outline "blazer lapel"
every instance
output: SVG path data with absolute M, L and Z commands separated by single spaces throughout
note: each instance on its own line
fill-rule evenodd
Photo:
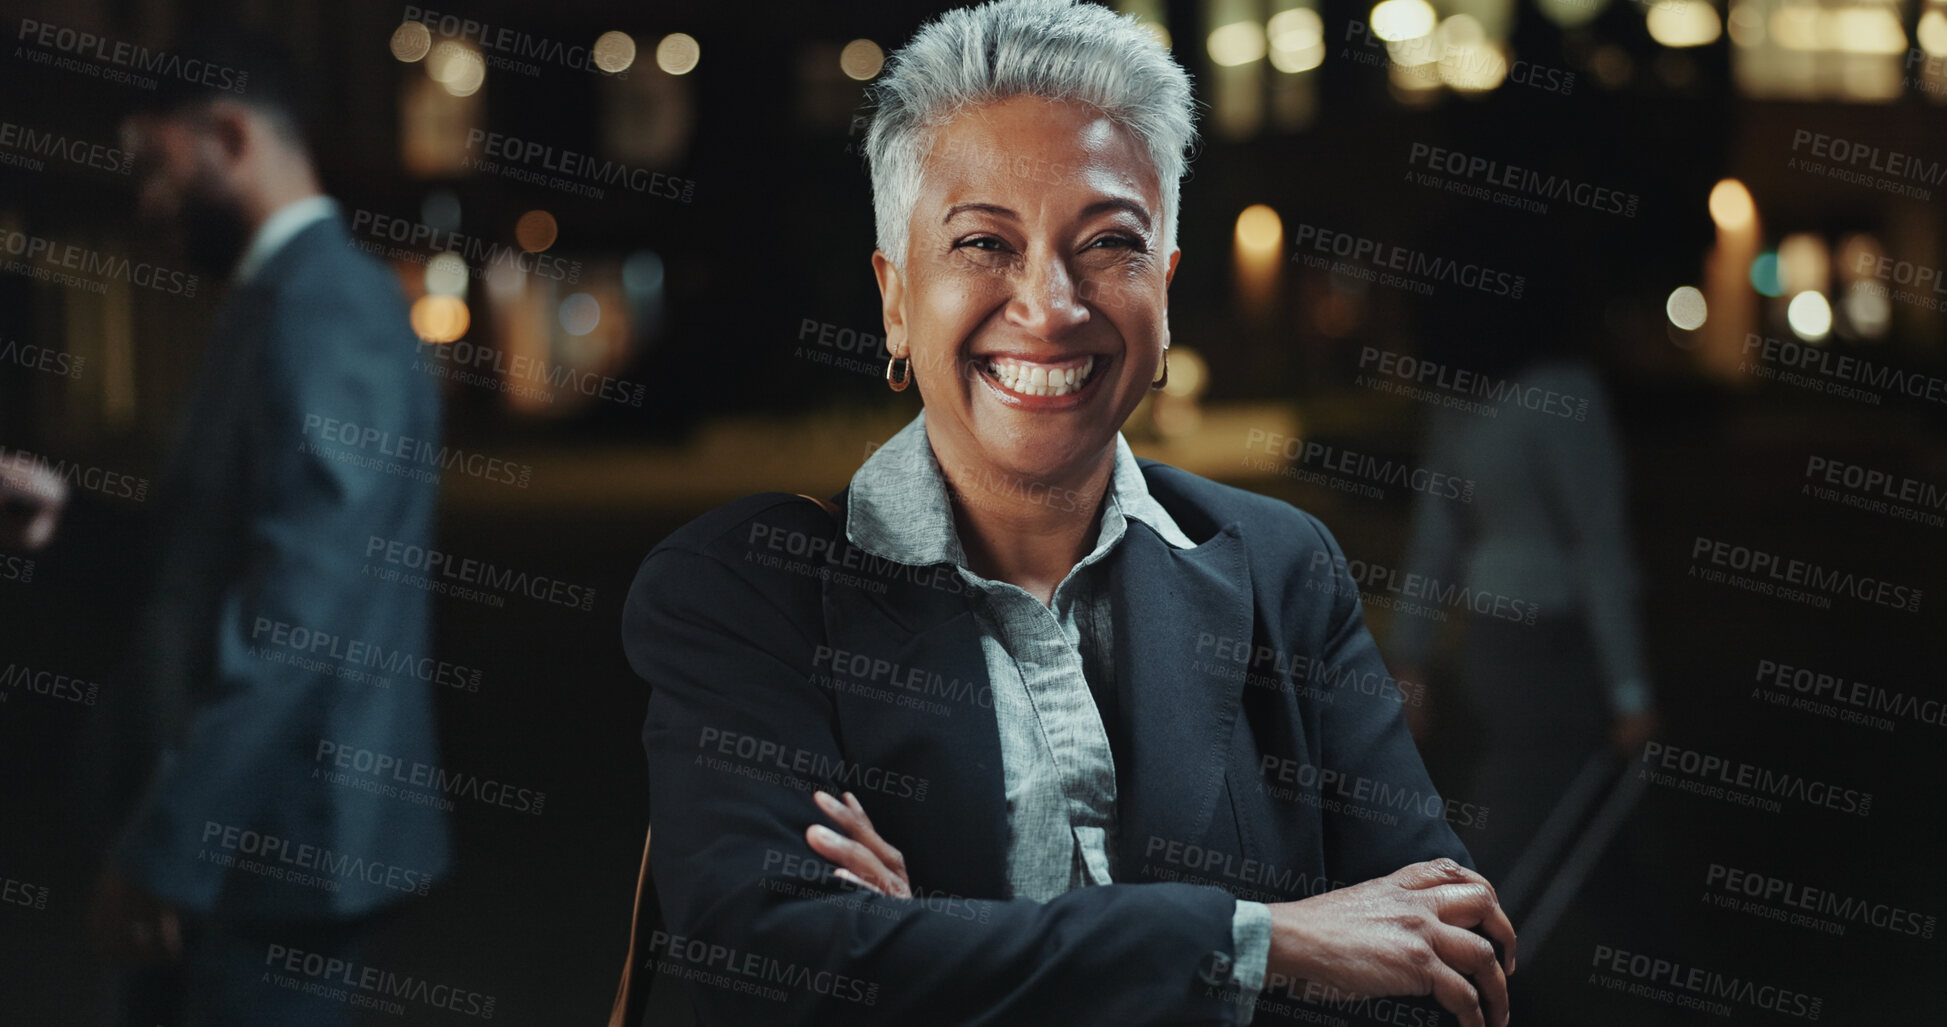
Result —
M 1116 727 L 1118 854 L 1122 877 L 1134 879 L 1152 839 L 1198 845 L 1205 844 L 1222 791 L 1243 688 L 1243 674 L 1212 673 L 1217 647 L 1249 646 L 1252 638 L 1252 590 L 1240 525 L 1232 523 L 1194 549 L 1176 549 L 1150 529 L 1132 525 L 1111 574 L 1118 713 Z M 1213 844 L 1232 845 L 1234 839 L 1209 839 Z
M 849 547 L 840 528 L 839 542 L 848 552 L 845 568 L 875 587 L 865 588 L 828 579 L 823 588 L 827 643 L 837 653 L 888 661 L 901 681 L 923 681 L 920 690 L 839 674 L 871 689 L 876 696 L 842 688 L 833 690 L 846 757 L 876 768 L 913 775 L 926 781 L 924 798 L 916 801 L 881 800 L 886 816 L 874 809 L 872 795 L 859 795 L 882 835 L 903 851 L 916 887 L 987 899 L 1006 895 L 1005 850 L 1008 826 L 998 727 L 984 654 L 968 594 L 954 589 L 961 580 L 951 567 L 908 568 Z M 887 693 L 921 700 L 913 703 L 887 702 Z M 846 495 L 840 494 L 838 524 L 844 525 Z

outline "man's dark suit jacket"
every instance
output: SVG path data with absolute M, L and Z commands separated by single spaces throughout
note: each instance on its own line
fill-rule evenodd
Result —
M 402 437 L 438 446 L 441 420 L 436 382 L 413 365 L 418 351 L 397 282 L 390 271 L 355 248 L 336 217 L 304 227 L 224 300 L 188 417 L 160 486 L 159 574 L 136 650 L 136 668 L 160 729 L 161 759 L 112 856 L 120 870 L 178 908 L 205 915 L 256 920 L 328 920 L 354 917 L 400 901 L 446 870 L 448 838 L 443 812 L 359 787 L 362 779 L 395 782 L 318 759 L 322 742 L 437 767 L 428 592 L 369 576 L 368 545 L 375 538 L 426 547 L 432 540 L 439 468 L 408 452 Z M 353 435 L 327 433 L 327 421 L 357 426 Z
M 1003 856 L 1008 827 L 998 735 L 970 593 L 952 567 L 909 568 L 861 552 L 844 541 L 844 493 L 837 522 L 810 500 L 774 493 L 751 496 L 713 510 L 670 535 L 644 559 L 624 610 L 624 644 L 633 668 L 652 688 L 644 730 L 651 790 L 652 872 L 667 927 L 645 954 L 660 986 L 685 979 L 700 1023 L 1071 1024 L 1234 1022 L 1237 1010 L 1216 987 L 1229 978 L 1234 897 L 1293 901 L 1442 855 L 1472 865 L 1423 769 L 1336 542 L 1315 518 L 1287 504 L 1142 459 L 1147 487 L 1196 546 L 1180 551 L 1137 521 L 1111 556 L 1115 683 L 1097 692 L 1116 762 L 1118 884 L 1077 889 L 1044 904 L 1008 899 Z M 849 890 L 827 876 L 802 835 L 825 820 L 809 796 L 814 787 L 854 791 L 881 835 L 902 851 L 919 898 L 908 902 Z M 1432 1005 L 1400 1007 L 1392 1022 L 1433 1024 Z M 1260 1005 L 1255 1023 L 1277 1022 L 1279 1013 Z

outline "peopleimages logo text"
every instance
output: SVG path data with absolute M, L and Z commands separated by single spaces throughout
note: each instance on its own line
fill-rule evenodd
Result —
M 126 68 L 234 93 L 244 92 L 248 79 L 247 72 L 195 58 L 187 59 L 167 51 L 159 51 L 58 25 L 22 18 L 16 41 L 83 59 Z
M 1712 565 L 1760 578 L 1755 584 L 1796 586 L 1826 595 L 1839 595 L 1910 613 L 1919 613 L 1923 590 L 1866 575 L 1826 567 L 1807 561 L 1700 535 L 1694 538 L 1691 556 Z

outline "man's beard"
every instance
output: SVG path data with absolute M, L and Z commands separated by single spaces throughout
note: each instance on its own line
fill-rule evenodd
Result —
M 207 195 L 194 194 L 184 199 L 179 215 L 185 256 L 202 270 L 219 274 L 228 274 L 240 259 L 251 235 L 250 228 L 239 211 L 232 205 L 221 202 Z

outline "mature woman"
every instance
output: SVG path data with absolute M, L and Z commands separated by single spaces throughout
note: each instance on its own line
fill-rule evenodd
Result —
M 921 29 L 880 82 L 868 141 L 891 388 L 917 384 L 925 409 L 864 464 L 834 504 L 768 493 L 720 507 L 672 534 L 645 559 L 624 612 L 627 655 L 652 690 L 644 733 L 652 792 L 652 869 L 668 931 L 648 946 L 660 976 L 683 980 L 704 1023 L 1271 1023 L 1302 1003 L 1394 1023 L 1433 1023 L 1435 1002 L 1469 1025 L 1505 1022 L 1515 937 L 1488 883 L 1473 871 L 1413 746 L 1336 542 L 1308 513 L 1133 456 L 1119 430 L 1147 390 L 1166 380 L 1179 183 L 1194 134 L 1189 77 L 1140 25 L 1095 6 L 1054 0 L 1002 0 L 949 13 Z

